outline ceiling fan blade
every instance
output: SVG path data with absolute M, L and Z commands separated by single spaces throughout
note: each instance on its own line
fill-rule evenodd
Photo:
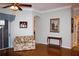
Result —
M 30 4 L 20 4 L 20 6 L 31 7 L 33 6 Z
M 22 7 L 21 9 L 19 6 L 17 6 L 20 11 L 22 11 Z
M 13 5 L 8 5 L 1 8 L 6 8 L 11 6 Z

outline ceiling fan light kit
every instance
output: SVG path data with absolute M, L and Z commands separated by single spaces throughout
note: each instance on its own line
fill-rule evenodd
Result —
M 11 6 L 10 9 L 16 11 L 18 10 L 18 7 L 16 6 Z

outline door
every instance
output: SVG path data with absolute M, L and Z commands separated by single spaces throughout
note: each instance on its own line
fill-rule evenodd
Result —
M 5 20 L 5 25 L 3 29 L 3 36 L 4 48 L 7 48 L 8 46 L 8 22 L 9 21 Z
M 9 47 L 8 46 L 8 21 L 6 20 L 0 20 L 5 22 L 5 24 L 1 24 L 1 21 L 0 24 L 0 49 L 5 48 Z
M 0 50 L 2 47 L 2 27 L 0 25 Z

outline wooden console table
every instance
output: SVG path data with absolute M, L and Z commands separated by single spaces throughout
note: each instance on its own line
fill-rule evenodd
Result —
M 47 44 L 50 45 L 50 39 L 59 40 L 59 45 L 57 46 L 61 47 L 62 45 L 62 38 L 60 37 L 54 37 L 48 36 L 47 39 Z

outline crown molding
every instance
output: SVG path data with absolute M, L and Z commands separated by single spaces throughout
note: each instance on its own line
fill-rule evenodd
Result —
M 41 13 L 41 11 L 34 9 L 31 10 L 34 12 Z
M 57 8 L 44 11 L 40 12 L 42 13 L 46 13 L 49 12 L 56 11 L 64 9 L 71 8 L 73 6 L 65 6 L 63 7 Z
M 28 8 L 22 7 L 23 10 L 27 10 L 31 11 L 32 9 L 33 8 Z
M 57 8 L 44 11 L 40 11 L 33 9 L 34 12 L 37 12 L 42 14 L 42 13 L 53 12 L 51 11 L 56 11 L 68 8 L 71 8 L 73 6 L 65 6 L 63 7 Z
M 79 8 L 73 8 L 73 11 L 75 11 L 79 10 Z

